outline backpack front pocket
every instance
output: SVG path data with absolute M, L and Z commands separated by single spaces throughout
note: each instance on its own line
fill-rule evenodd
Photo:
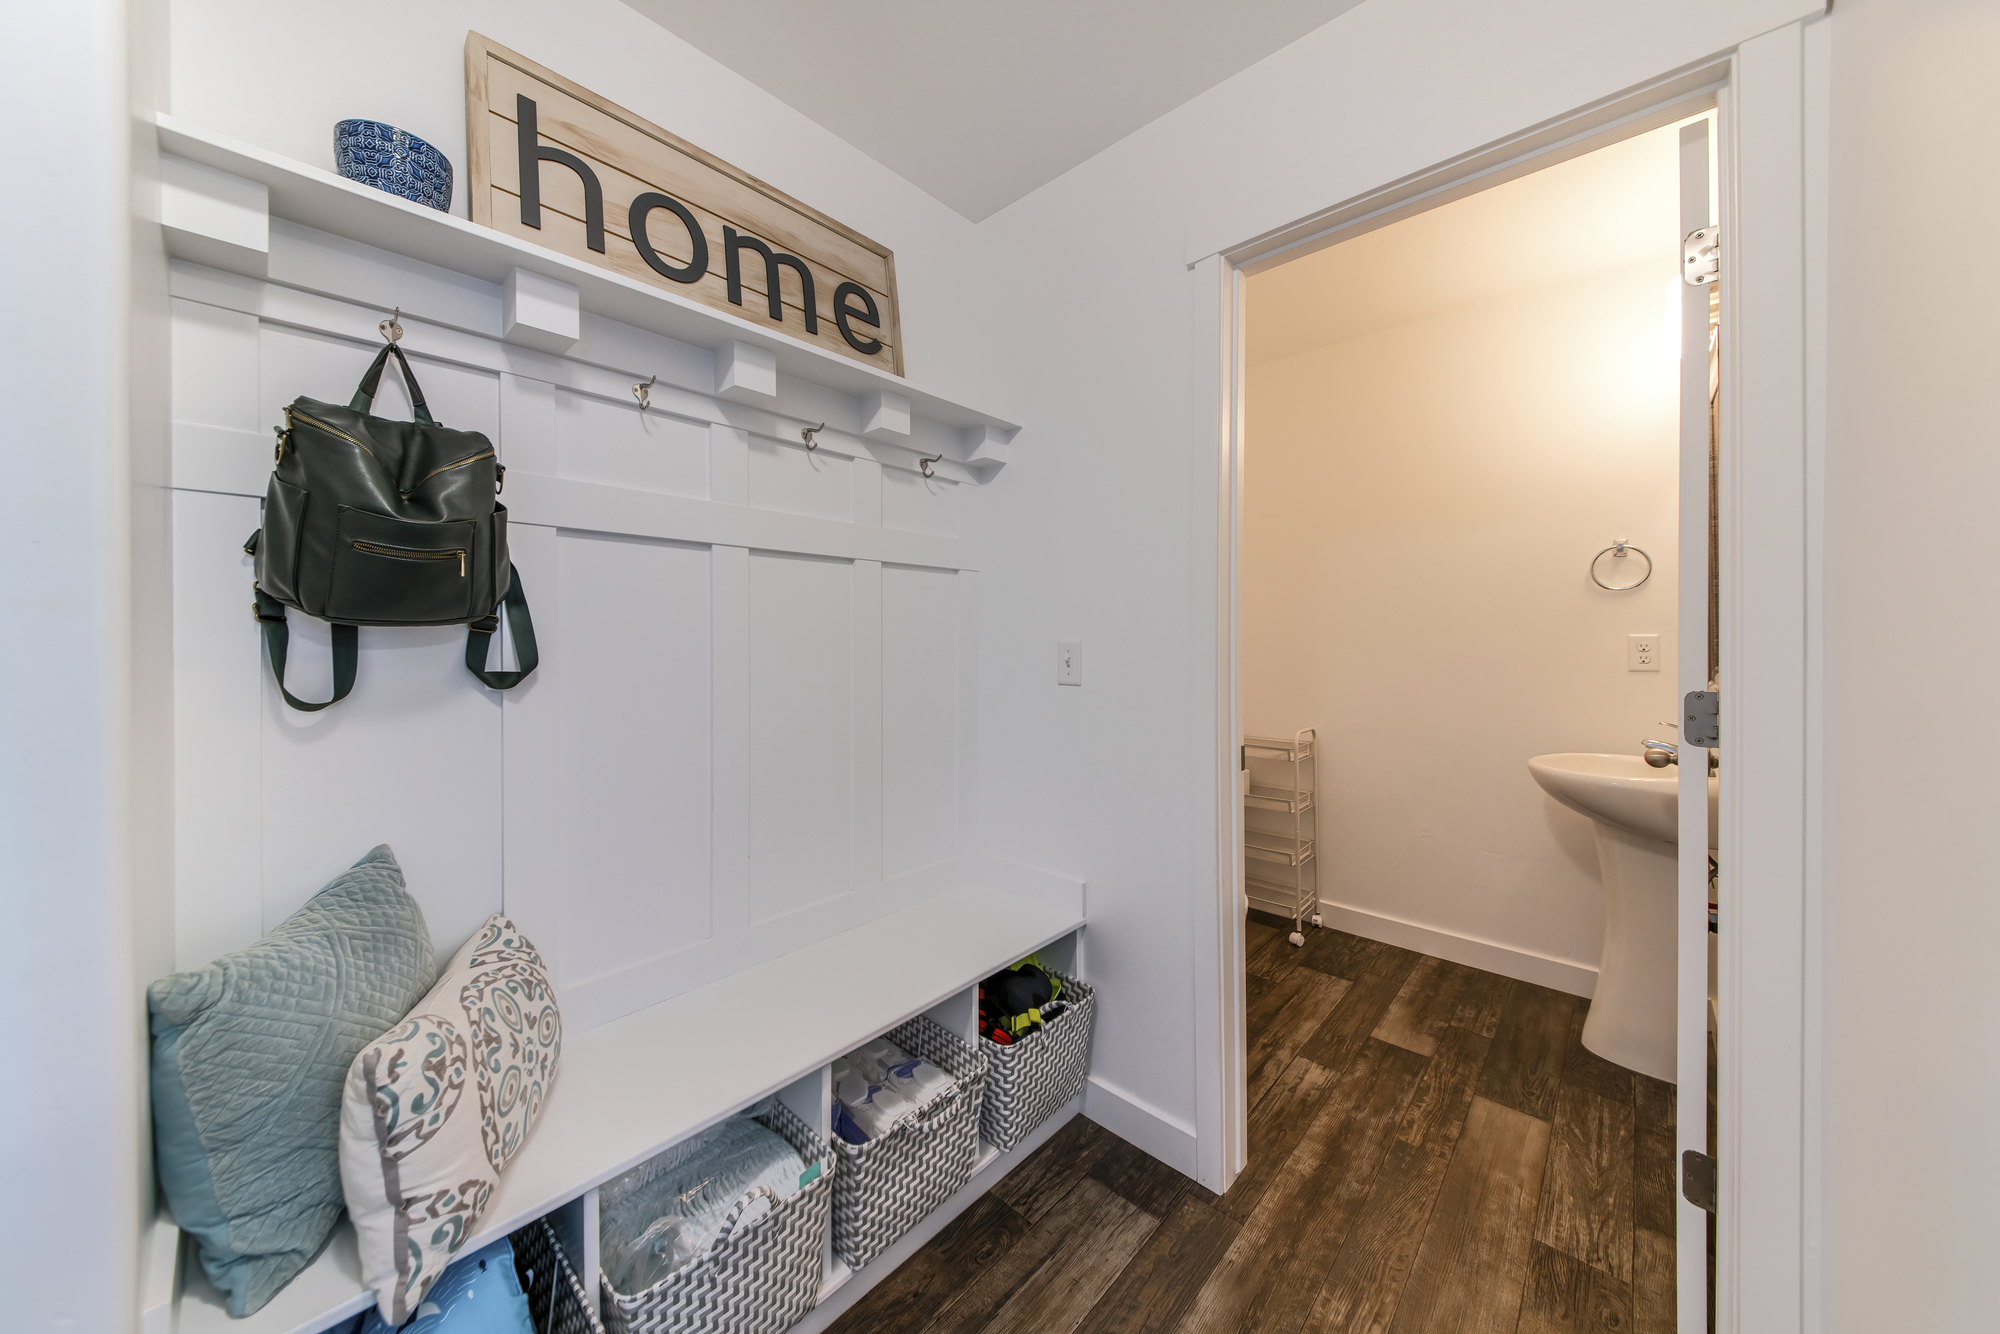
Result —
M 342 506 L 338 516 L 333 567 L 326 613 L 328 619 L 359 624 L 440 624 L 466 621 L 471 615 L 474 565 L 482 556 L 475 544 L 476 524 L 471 521 L 443 523 L 410 522 Z

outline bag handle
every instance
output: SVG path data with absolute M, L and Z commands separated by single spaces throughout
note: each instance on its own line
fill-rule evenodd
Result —
M 780 1196 L 769 1185 L 759 1185 L 752 1188 L 739 1198 L 703 1256 L 711 1255 L 728 1243 L 746 1209 L 759 1198 L 768 1198 L 774 1210 L 781 1202 Z
M 361 381 L 349 405 L 351 410 L 365 414 L 369 413 L 388 357 L 393 353 L 399 365 L 412 401 L 415 422 L 422 425 L 437 425 L 429 411 L 421 390 L 399 345 L 392 341 L 384 344 Z
M 959 1089 L 935 1100 L 936 1108 L 928 1117 L 921 1115 L 913 1116 L 905 1123 L 912 1126 L 917 1133 L 924 1135 L 933 1135 L 943 1128 L 956 1114 L 962 1101 Z
M 289 630 L 285 606 L 253 584 L 253 614 L 262 629 L 274 677 L 288 706 L 299 711 L 320 711 L 350 694 L 358 672 L 358 626 L 332 623 L 333 695 L 326 701 L 308 703 L 291 694 L 284 684 L 289 644 Z M 511 689 L 538 667 L 538 649 L 528 606 L 517 570 L 510 562 L 510 586 L 505 598 L 511 635 L 521 668 L 516 671 L 487 671 L 484 667 L 497 616 L 468 625 L 466 664 L 469 670 L 491 689 Z
M 286 702 L 293 709 L 306 712 L 319 711 L 348 696 L 355 682 L 358 656 L 358 628 L 353 625 L 332 623 L 333 694 L 329 700 L 316 703 L 305 702 L 292 695 L 284 685 L 289 636 L 285 606 L 253 584 L 253 614 L 261 626 L 273 673 Z
M 467 669 L 491 689 L 504 690 L 515 687 L 538 667 L 538 649 L 529 609 L 518 571 L 510 561 L 510 582 L 503 601 L 507 609 L 510 634 L 520 666 L 517 671 L 487 671 L 486 666 L 491 636 L 498 629 L 497 616 L 490 615 L 468 624 L 465 659 Z

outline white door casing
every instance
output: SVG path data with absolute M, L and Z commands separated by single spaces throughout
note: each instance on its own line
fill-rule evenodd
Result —
M 1719 848 L 1719 934 L 1717 1328 L 1727 1334 L 1803 1328 L 1805 918 L 1809 677 L 1808 598 L 1821 579 L 1807 544 L 1804 24 L 1791 24 L 1745 43 L 1736 51 L 1720 119 L 1723 339 L 1719 486 L 1722 754 Z
M 1685 718 L 1681 727 L 1677 935 L 1678 951 L 1676 1167 L 1687 1150 L 1706 1153 L 1707 1051 L 1708 822 L 1706 749 L 1688 744 Z M 1677 695 L 1707 688 L 1709 453 L 1709 286 L 1682 284 L 1681 352 Z M 1677 1326 L 1681 1334 L 1704 1334 L 1707 1328 L 1706 1210 L 1677 1194 L 1676 1212 Z M 1710 223 L 1708 126 L 1697 122 L 1680 131 L 1680 229 L 1683 236 Z

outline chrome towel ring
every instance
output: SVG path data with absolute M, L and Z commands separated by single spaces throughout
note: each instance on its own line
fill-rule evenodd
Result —
M 1644 550 L 1620 540 L 1596 553 L 1590 564 L 1589 571 L 1592 581 L 1607 591 L 1628 591 L 1638 588 L 1649 580 L 1653 570 L 1653 564 L 1649 555 Z M 1632 582 L 1617 584 L 1605 582 L 1598 574 L 1598 564 L 1608 553 L 1615 559 L 1625 559 L 1629 553 L 1635 553 L 1645 561 L 1645 572 Z

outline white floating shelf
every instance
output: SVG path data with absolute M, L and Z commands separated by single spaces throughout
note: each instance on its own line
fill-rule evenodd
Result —
M 1080 910 L 997 890 L 959 889 L 565 1039 L 557 1079 L 532 1137 L 508 1169 L 468 1250 L 552 1211 L 654 1154 L 770 1094 L 1084 925 Z M 344 1221 L 321 1257 L 259 1312 L 240 1320 L 230 1318 L 191 1255 L 179 1309 L 178 1334 L 308 1334 L 367 1307 L 352 1231 Z
M 907 379 L 686 298 L 454 216 L 416 204 L 163 113 L 155 117 L 162 151 L 267 189 L 269 215 L 499 285 L 518 269 L 577 288 L 582 310 L 712 351 L 743 343 L 773 355 L 778 373 L 857 396 L 885 394 L 906 404 L 905 413 L 970 434 L 975 441 L 1012 436 L 1018 425 L 922 390 Z M 222 262 L 209 253 L 188 256 L 211 265 Z M 991 449 L 980 457 L 999 459 Z

